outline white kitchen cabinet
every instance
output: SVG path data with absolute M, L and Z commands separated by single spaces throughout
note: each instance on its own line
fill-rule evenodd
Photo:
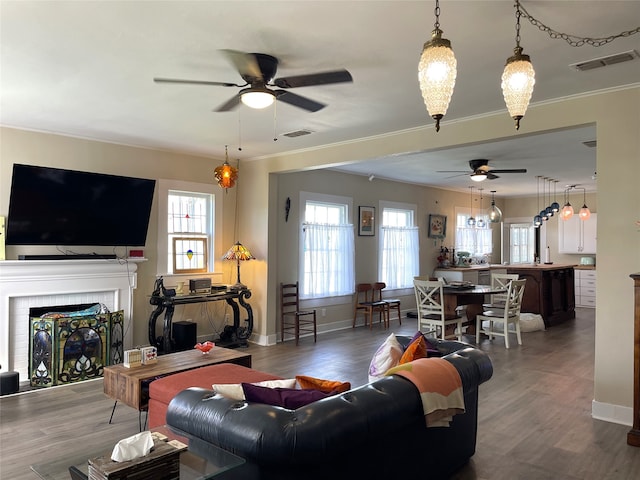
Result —
M 596 300 L 596 270 L 579 269 L 575 269 L 574 273 L 575 285 L 575 298 L 576 306 L 594 308 Z
M 565 221 L 558 218 L 558 225 L 559 253 L 570 254 L 596 254 L 596 248 L 597 214 L 592 212 L 590 219 L 584 221 L 580 219 L 577 213 L 569 219 Z
M 441 277 L 450 282 L 469 282 L 475 285 L 479 283 L 478 273 L 478 269 L 473 269 L 438 269 L 434 270 L 434 277 L 438 278 Z

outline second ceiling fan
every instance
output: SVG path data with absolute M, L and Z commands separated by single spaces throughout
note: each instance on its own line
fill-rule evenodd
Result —
M 224 112 L 234 109 L 241 102 L 252 108 L 264 108 L 270 105 L 277 99 L 291 105 L 311 112 L 315 112 L 325 107 L 326 105 L 300 95 L 295 94 L 287 90 L 276 90 L 268 87 L 276 87 L 284 89 L 348 82 L 353 82 L 351 74 L 346 69 L 287 77 L 275 78 L 279 62 L 277 58 L 263 53 L 249 53 L 233 50 L 222 50 L 246 83 L 240 84 L 225 82 L 164 78 L 158 77 L 154 78 L 154 82 L 159 83 L 206 85 L 243 88 L 237 94 L 213 111 Z
M 457 173 L 461 175 L 469 175 L 472 180 L 479 182 L 487 179 L 492 180 L 500 178 L 496 173 L 527 173 L 527 169 L 494 169 L 488 165 L 489 161 L 488 159 L 476 159 L 468 161 L 472 173 L 456 171 L 438 171 L 438 173 Z

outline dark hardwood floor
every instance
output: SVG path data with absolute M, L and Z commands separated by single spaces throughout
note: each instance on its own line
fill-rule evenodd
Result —
M 505 349 L 503 339 L 483 340 L 479 346 L 491 356 L 494 366 L 494 377 L 480 387 L 479 429 L 476 453 L 467 466 L 453 476 L 454 480 L 573 479 L 636 480 L 640 475 L 640 449 L 626 445 L 627 426 L 591 419 L 591 404 L 593 397 L 594 310 L 578 309 L 578 319 L 542 331 L 523 334 L 523 345 Z M 47 462 L 67 455 L 78 448 L 111 438 L 115 441 L 138 432 L 138 412 L 125 406 L 117 407 L 112 425 L 107 423 L 114 402 L 102 394 L 102 379 L 88 382 L 0 398 L 0 479 L 34 480 L 38 477 L 28 469 L 30 464 Z M 390 331 L 374 324 L 373 331 L 362 327 L 319 335 L 316 345 L 311 338 L 302 338 L 298 347 L 291 341 L 271 347 L 249 346 L 254 368 L 286 377 L 302 374 L 334 380 L 348 380 L 355 386 L 366 383 L 368 366 L 373 353 L 390 332 L 412 335 L 416 329 L 415 320 L 404 319 L 402 327 L 392 320 Z M 472 344 L 473 337 L 465 337 Z

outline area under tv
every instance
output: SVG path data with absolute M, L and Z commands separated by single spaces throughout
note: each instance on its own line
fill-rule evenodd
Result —
M 116 259 L 118 255 L 112 254 L 36 254 L 34 255 L 19 255 L 18 258 L 20 260 L 75 260 L 98 259 Z

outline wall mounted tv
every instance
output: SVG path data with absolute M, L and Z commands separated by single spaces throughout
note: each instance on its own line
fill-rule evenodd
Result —
M 145 245 L 155 185 L 155 180 L 119 176 L 20 164 L 14 164 L 6 229 L 6 245 L 108 246 L 141 246 Z

